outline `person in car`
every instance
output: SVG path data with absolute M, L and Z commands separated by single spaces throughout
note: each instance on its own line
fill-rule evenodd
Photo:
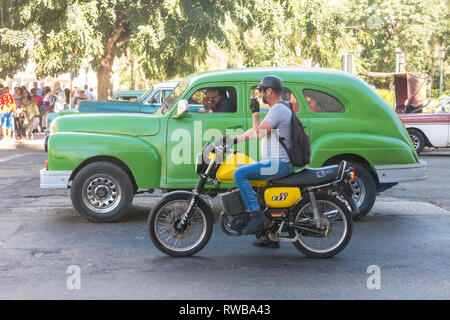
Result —
M 229 113 L 236 112 L 236 106 L 231 99 L 227 97 L 226 89 L 220 88 L 209 88 L 206 89 L 202 103 L 205 108 L 206 108 L 207 112 L 224 113 Z

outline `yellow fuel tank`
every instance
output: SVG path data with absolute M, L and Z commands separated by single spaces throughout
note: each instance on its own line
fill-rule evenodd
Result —
M 235 170 L 243 166 L 256 162 L 246 155 L 242 153 L 237 153 L 235 154 L 230 154 L 221 165 L 218 170 L 216 174 L 216 179 L 221 182 L 234 183 L 233 175 Z M 250 185 L 257 187 L 261 187 L 266 186 L 268 182 L 264 181 L 250 180 Z
M 271 208 L 287 208 L 293 206 L 301 197 L 301 193 L 299 188 L 295 187 L 272 187 L 274 188 L 269 188 L 265 190 L 264 195 L 265 203 Z

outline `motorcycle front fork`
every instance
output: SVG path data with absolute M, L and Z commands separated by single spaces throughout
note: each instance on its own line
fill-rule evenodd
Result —
M 177 228 L 182 229 L 184 229 L 190 218 L 192 209 L 194 208 L 198 200 L 198 198 L 203 190 L 204 186 L 205 186 L 208 179 L 206 175 L 202 175 L 198 181 L 193 193 L 189 204 L 188 207 L 182 217 L 177 226 Z

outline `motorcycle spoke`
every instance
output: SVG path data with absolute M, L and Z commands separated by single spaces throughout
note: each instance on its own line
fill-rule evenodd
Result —
M 167 203 L 157 214 L 155 221 L 155 227 L 156 235 L 163 246 L 175 251 L 186 251 L 195 246 L 202 240 L 206 231 L 206 218 L 203 212 L 197 207 L 193 208 L 189 218 L 185 222 L 183 226 L 179 225 L 182 220 L 187 208 L 189 204 L 189 200 L 181 200 Z
M 323 229 L 318 233 L 310 231 L 302 231 L 296 230 L 296 232 L 299 237 L 299 241 L 309 250 L 319 252 L 325 252 L 333 250 L 336 247 L 342 242 L 346 233 L 345 220 L 344 214 L 339 207 L 334 204 L 334 203 L 322 200 L 317 200 L 317 206 L 321 221 L 321 225 L 328 224 L 328 233 L 326 236 Z M 313 225 L 315 220 L 313 220 L 314 214 L 310 203 L 301 209 L 301 210 L 297 215 L 295 221 L 298 221 L 305 218 L 310 218 Z

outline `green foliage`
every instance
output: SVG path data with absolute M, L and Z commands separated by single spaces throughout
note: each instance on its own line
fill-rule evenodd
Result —
M 89 65 L 100 74 L 109 74 L 116 56 L 134 57 L 139 68 L 139 77 L 144 76 L 152 82 L 185 76 L 190 73 L 215 67 L 294 65 L 309 65 L 340 69 L 342 54 L 354 54 L 356 71 L 395 72 L 395 49 L 400 48 L 406 55 L 406 71 L 427 78 L 437 90 L 439 83 L 439 67 L 438 46 L 447 46 L 450 30 L 450 22 L 448 0 L 351 0 L 333 1 L 311 0 L 126 0 L 0 0 L 0 77 L 11 76 L 23 69 L 28 61 L 34 60 L 38 77 L 54 76 L 73 69 L 77 70 Z M 368 82 L 382 88 L 391 88 L 393 79 L 367 78 Z M 448 82 L 450 70 L 446 63 L 444 80 Z
M 405 71 L 424 77 L 431 82 L 434 88 L 438 87 L 439 69 L 438 46 L 445 45 L 450 34 L 450 19 L 448 2 L 444 0 L 431 0 L 427 1 L 417 0 L 355 0 L 348 2 L 351 7 L 353 14 L 349 16 L 348 23 L 368 34 L 372 41 L 362 46 L 361 57 L 362 69 L 366 71 L 379 72 L 394 72 L 396 59 L 395 49 L 399 47 L 406 56 Z M 388 88 L 392 82 L 393 78 L 385 79 L 365 79 L 379 87 Z M 450 71 L 447 66 L 446 73 Z
M 375 89 L 375 90 L 388 104 L 394 111 L 395 109 L 395 93 L 393 90 L 383 89 Z

